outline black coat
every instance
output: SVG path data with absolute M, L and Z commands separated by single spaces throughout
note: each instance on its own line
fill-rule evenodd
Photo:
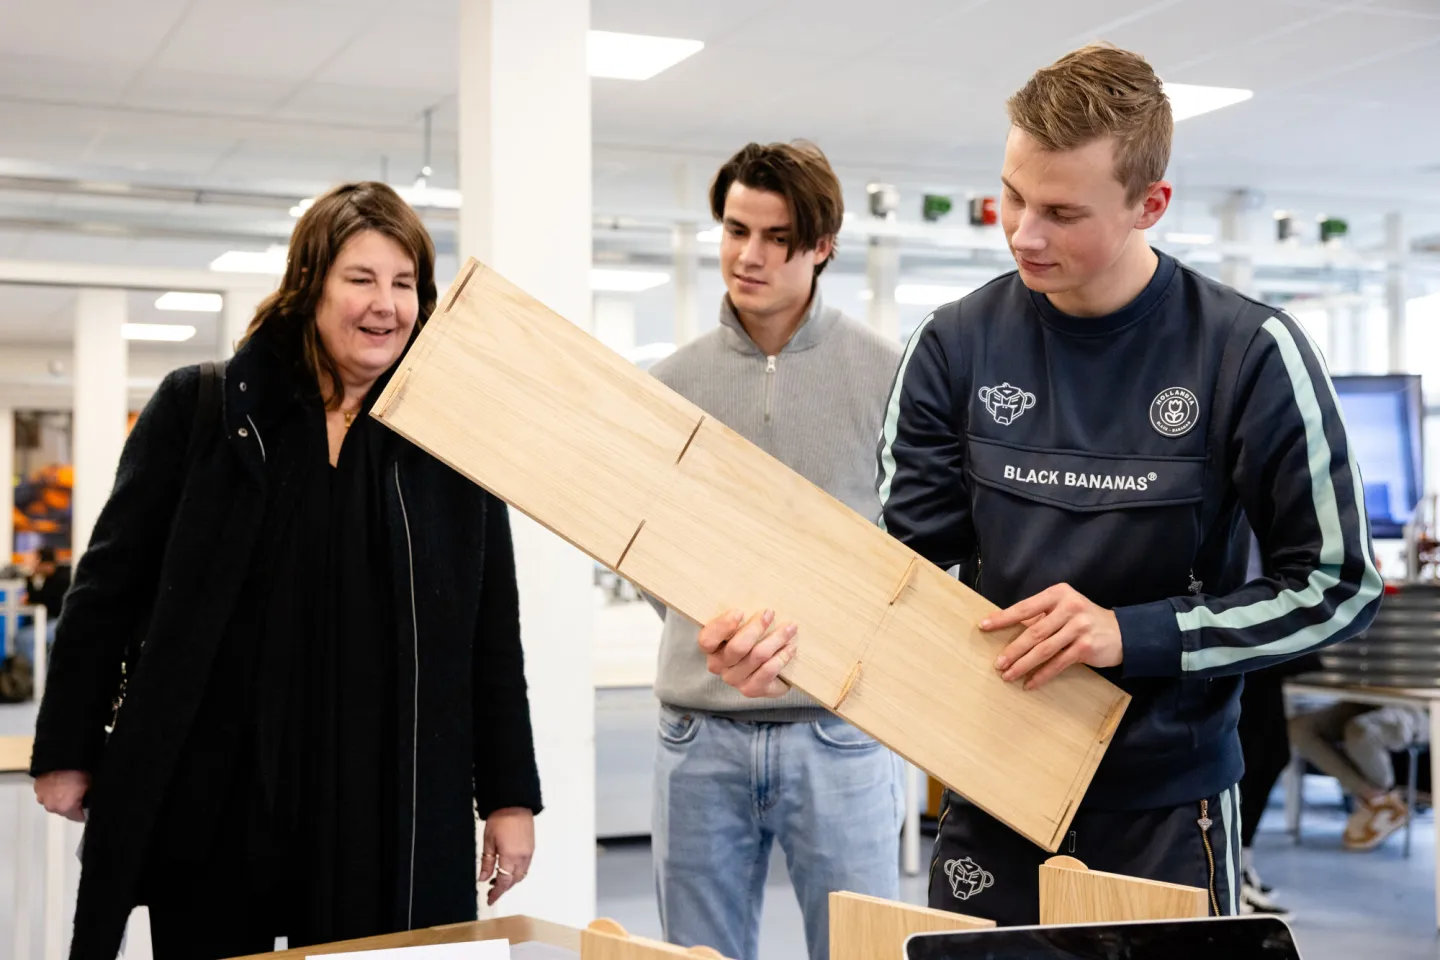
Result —
M 263 431 L 274 423 L 289 373 L 281 359 L 258 337 L 237 353 L 226 369 L 218 421 L 199 435 L 187 473 L 185 457 L 199 395 L 199 367 L 182 368 L 165 379 L 135 425 L 122 454 L 115 485 L 80 563 L 60 621 L 37 730 L 31 773 L 79 769 L 93 774 L 71 958 L 113 960 L 132 907 L 157 816 L 228 623 L 246 601 L 242 590 L 264 522 L 267 486 Z M 505 807 L 541 808 L 523 666 L 513 552 L 505 505 L 437 460 L 397 436 L 384 463 L 384 519 L 395 577 L 397 721 L 402 734 L 396 781 L 416 789 L 401 789 L 399 846 L 393 858 L 404 873 L 394 916 L 412 928 L 475 919 L 475 818 Z M 144 643 L 111 734 L 106 734 L 126 652 L 139 639 Z

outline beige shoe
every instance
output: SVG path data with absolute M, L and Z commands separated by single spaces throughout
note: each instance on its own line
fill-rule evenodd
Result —
M 1343 837 L 1344 848 L 1354 851 L 1364 851 L 1373 850 L 1406 824 L 1408 816 L 1406 806 L 1397 793 L 1393 792 L 1373 801 L 1359 801 L 1347 824 Z

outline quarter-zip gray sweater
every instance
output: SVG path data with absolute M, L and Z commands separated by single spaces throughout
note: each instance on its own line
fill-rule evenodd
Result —
M 817 285 L 807 316 L 787 346 L 776 356 L 766 356 L 747 335 L 727 296 L 722 303 L 719 327 L 683 347 L 650 369 L 655 377 L 752 442 L 871 521 L 879 515 L 874 459 L 887 398 L 901 355 L 901 347 L 833 308 L 825 308 Z M 826 712 L 812 699 L 796 690 L 779 699 L 748 699 L 709 672 L 697 644 L 698 626 L 674 610 L 666 610 L 656 685 L 658 699 L 673 707 L 758 721 L 809 721 Z

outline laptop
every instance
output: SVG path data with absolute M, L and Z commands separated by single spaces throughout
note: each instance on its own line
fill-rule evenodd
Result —
M 1280 918 L 1252 916 L 1185 920 L 1148 921 L 1120 923 L 999 928 L 959 932 L 912 935 L 904 945 L 904 960 L 1218 960 L 1301 960 L 1289 926 Z

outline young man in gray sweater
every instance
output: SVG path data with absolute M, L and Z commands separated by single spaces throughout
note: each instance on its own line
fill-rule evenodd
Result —
M 653 845 L 661 920 L 667 940 L 683 946 L 706 945 L 735 960 L 755 960 L 764 887 L 772 845 L 779 840 L 803 914 L 811 960 L 828 959 L 828 894 L 840 890 L 898 898 L 898 835 L 903 814 L 898 759 L 888 750 L 796 690 L 777 700 L 750 700 L 708 671 L 696 624 L 663 606 L 665 622 L 655 691 L 662 703 L 653 810 Z M 878 517 L 873 458 L 889 387 L 900 361 L 901 347 L 823 303 L 817 280 L 831 257 L 844 210 L 840 184 L 821 151 L 808 144 L 750 145 L 721 167 L 710 190 L 711 210 L 724 229 L 719 261 L 728 293 L 721 306 L 720 326 L 651 368 L 657 378 L 864 516 Z M 770 623 L 773 613 L 752 613 Z

